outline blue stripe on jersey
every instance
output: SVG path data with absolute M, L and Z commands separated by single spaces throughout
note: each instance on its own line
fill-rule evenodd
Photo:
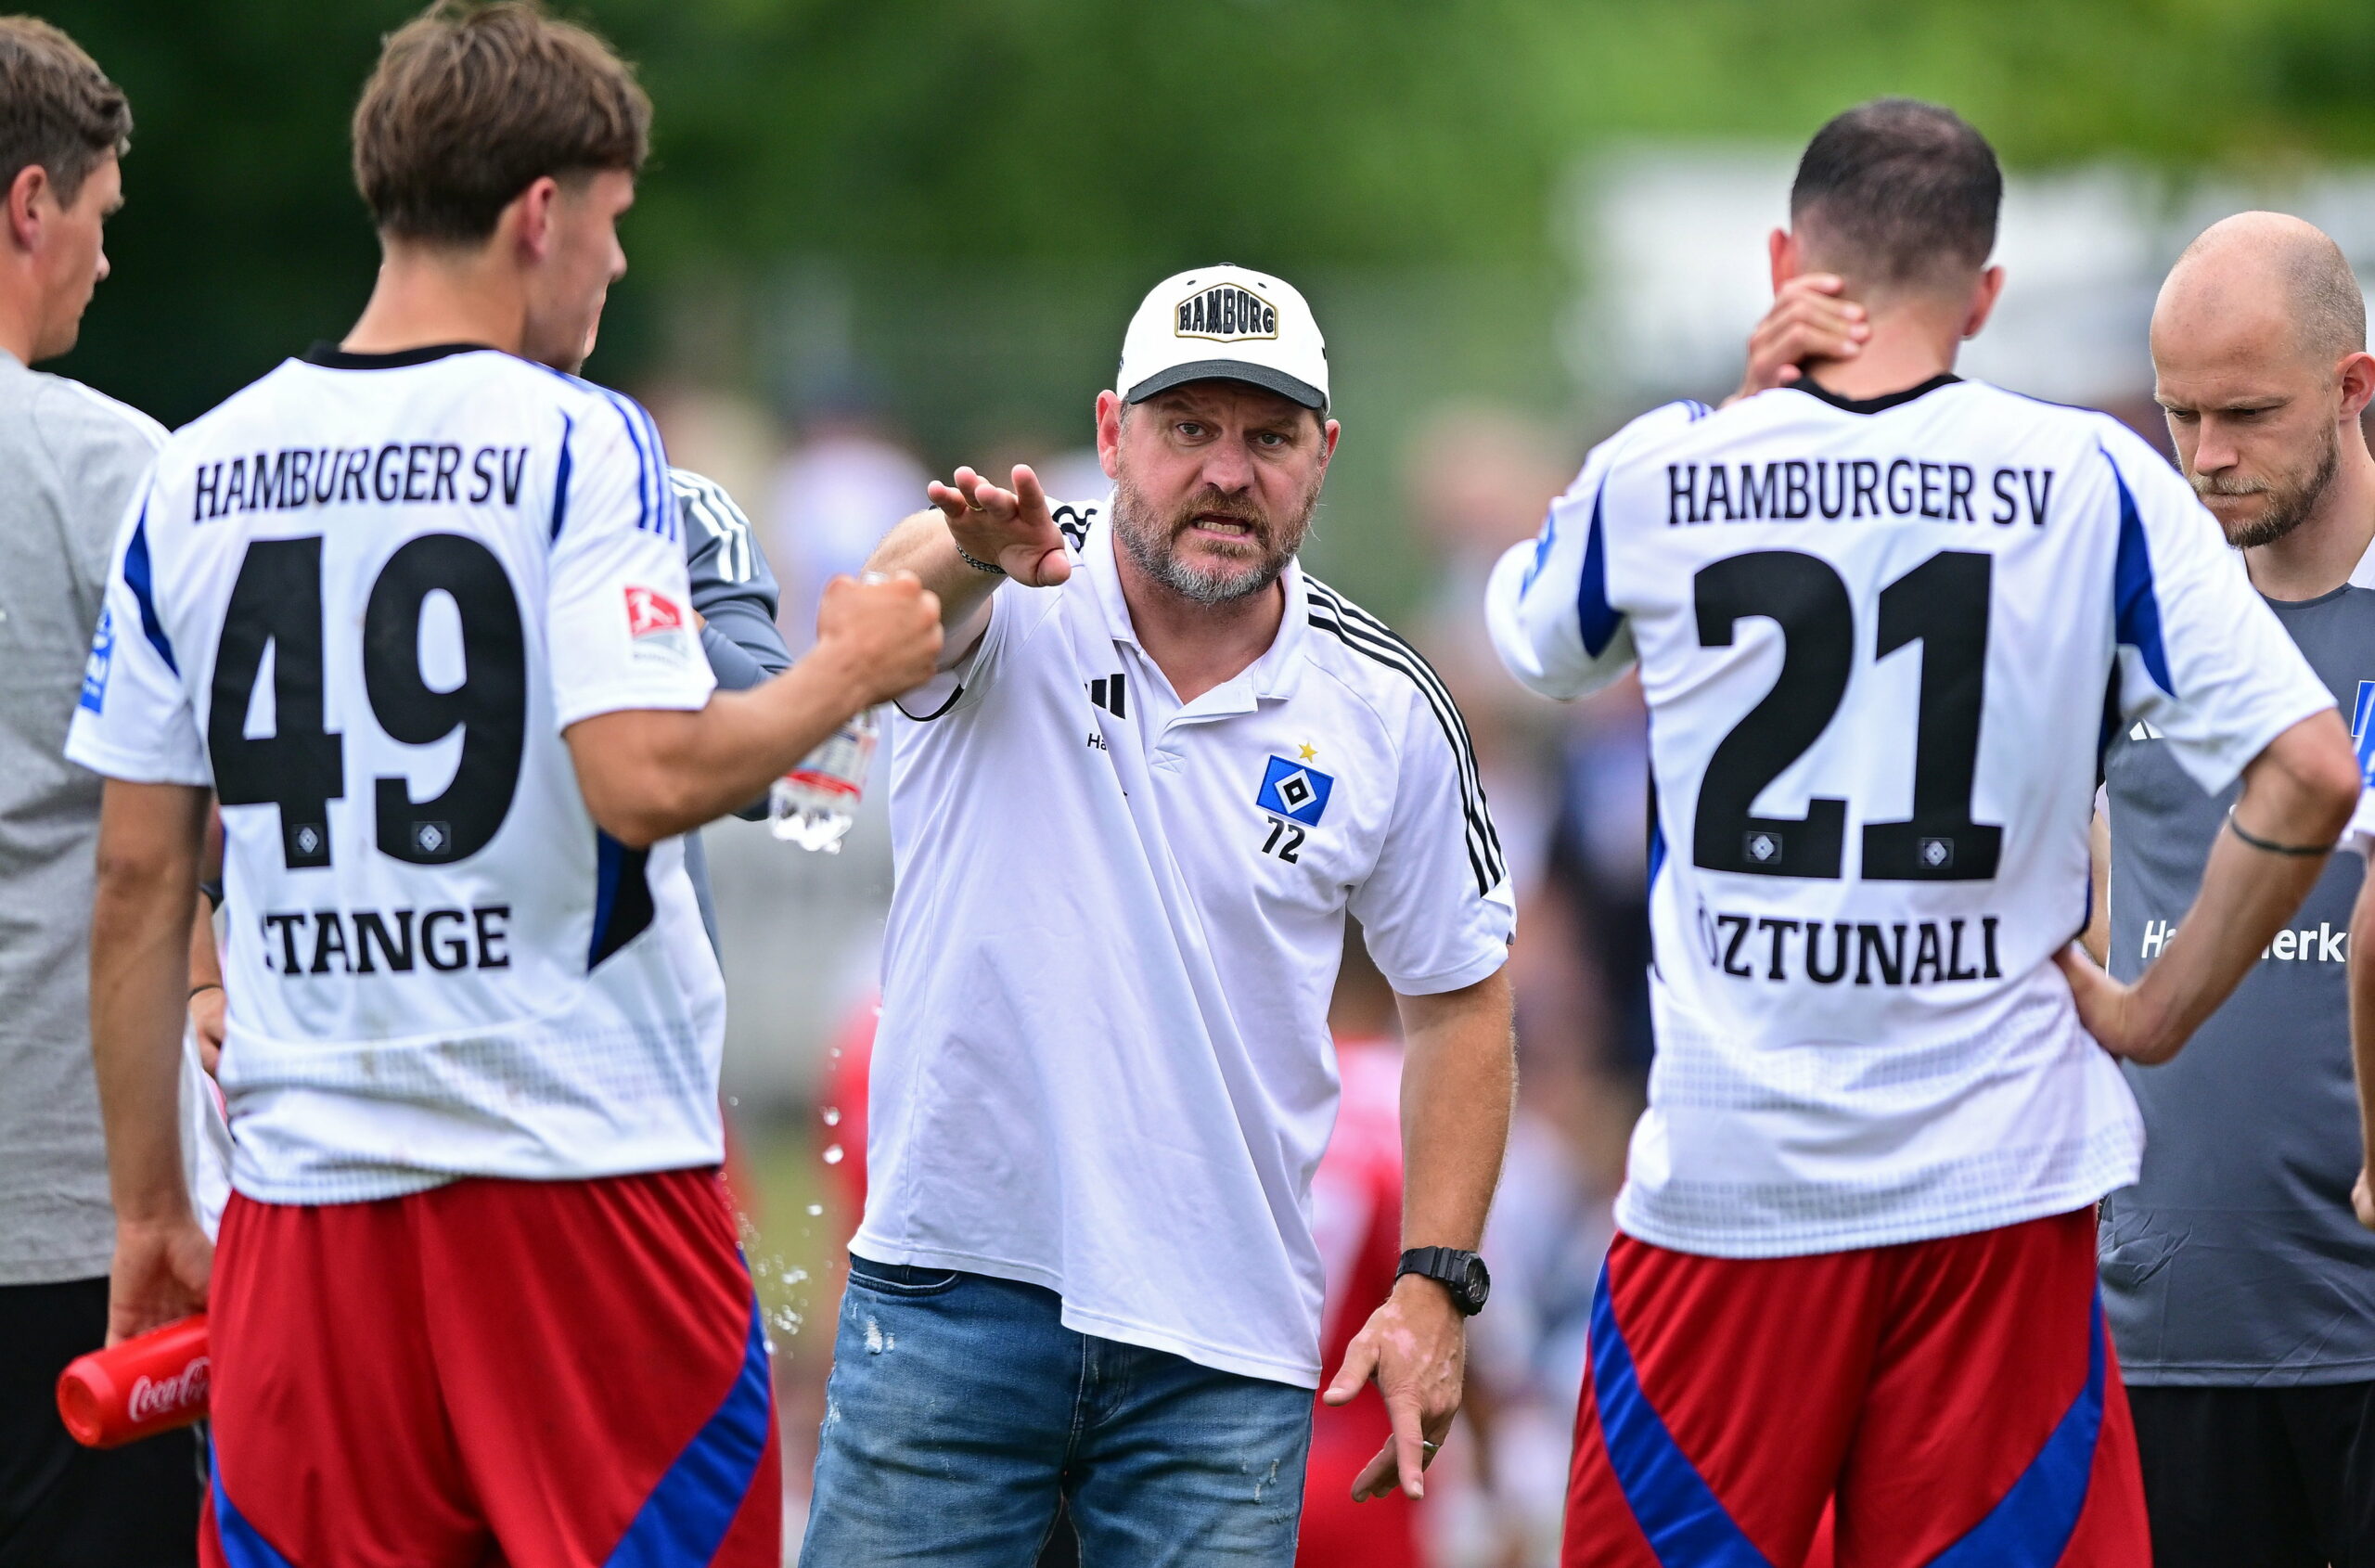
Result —
M 636 526 L 643 531 L 660 532 L 650 461 L 636 420 L 629 411 L 625 400 L 609 390 L 597 388 L 621 416 L 635 452 L 638 466 L 637 487 L 640 513 Z
M 573 421 L 564 413 L 564 430 L 557 469 L 548 538 L 556 542 L 564 525 L 572 465 L 571 443 L 573 433 Z
M 2149 675 L 2166 695 L 2176 697 L 2164 647 L 2148 541 L 2135 501 L 2117 465 L 2106 449 L 2099 447 L 2112 470 L 2120 505 L 2120 521 L 2114 578 L 2115 632 L 2118 642 L 2137 649 Z
M 1628 1506 L 1658 1560 L 1666 1568 L 1773 1568 L 1771 1563 L 1744 1535 L 1678 1445 L 1642 1390 L 1627 1345 L 1616 1323 L 1608 1272 L 1604 1264 L 1595 1292 L 1588 1333 L 1591 1388 L 1608 1456 Z
M 1579 580 L 1577 601 L 1579 627 L 1585 654 L 1597 660 L 1607 648 L 1622 624 L 1623 616 L 1609 603 L 1606 585 L 1606 556 L 1602 513 L 1605 481 L 1600 493 L 1596 495 Z
M 219 1474 L 219 1452 L 209 1468 L 214 1526 L 222 1554 L 229 1568 L 293 1568 L 291 1562 L 267 1541 L 229 1501 Z
M 618 411 L 638 458 L 637 495 L 639 509 L 637 528 L 674 540 L 678 537 L 664 463 L 654 464 L 661 449 L 657 431 L 638 405 L 613 391 L 554 367 L 537 363 L 537 366 L 578 390 L 600 396 Z M 648 450 L 641 431 L 650 431 Z M 557 535 L 560 524 L 556 521 L 553 533 Z
M 674 503 L 663 443 L 655 421 L 641 405 L 630 398 L 624 400 L 629 409 L 642 420 L 656 474 L 654 484 L 657 530 L 672 542 L 681 542 L 680 510 Z
M 2050 1568 L 2060 1562 L 2086 1503 L 2104 1411 L 2107 1373 L 2104 1316 L 2099 1289 L 2091 1315 L 2088 1372 L 2086 1384 L 2024 1472 L 1988 1514 L 1973 1528 L 1931 1562 L 1931 1568 Z
M 172 644 L 161 624 L 153 596 L 151 558 L 146 533 L 146 503 L 127 547 L 123 569 L 126 584 L 136 598 L 145 634 L 171 671 L 178 676 L 178 664 Z
M 588 973 L 651 925 L 656 912 L 648 879 L 648 849 L 630 850 L 619 841 L 597 829 L 597 890 L 587 963 Z
M 709 1563 L 716 1554 L 750 1491 L 764 1453 L 773 1416 L 766 1343 L 755 1299 L 739 1374 L 718 1408 L 671 1464 L 605 1563 L 605 1568 L 665 1568 Z

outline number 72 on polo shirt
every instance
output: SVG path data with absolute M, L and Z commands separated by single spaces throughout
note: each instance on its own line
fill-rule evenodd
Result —
M 1269 827 L 1260 851 L 1288 864 L 1296 864 L 1309 830 L 1320 822 L 1334 787 L 1334 778 L 1303 760 L 1272 755 L 1267 761 L 1265 776 L 1254 801 Z M 1314 750 L 1306 745 L 1299 750 L 1308 753 Z

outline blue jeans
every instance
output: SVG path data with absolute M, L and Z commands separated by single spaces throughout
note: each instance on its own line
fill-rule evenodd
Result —
M 1289 1568 L 1293 1560 L 1314 1403 L 1312 1390 L 1204 1368 L 1175 1355 L 1077 1333 L 1060 1324 L 1059 1296 L 1040 1287 L 967 1273 L 877 1264 L 853 1256 L 839 1326 L 801 1568 L 874 1568 L 878 1564 L 931 1563 L 942 1568 L 1032 1568 L 1064 1498 L 1078 1534 L 1082 1568 L 1176 1568 L 1222 1563 Z

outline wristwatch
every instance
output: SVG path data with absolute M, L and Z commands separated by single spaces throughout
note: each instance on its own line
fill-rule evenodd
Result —
M 1445 1247 L 1423 1247 L 1403 1252 L 1395 1275 L 1418 1274 L 1444 1284 L 1456 1308 L 1464 1316 L 1472 1317 L 1483 1309 L 1490 1293 L 1490 1275 L 1483 1260 L 1477 1253 Z

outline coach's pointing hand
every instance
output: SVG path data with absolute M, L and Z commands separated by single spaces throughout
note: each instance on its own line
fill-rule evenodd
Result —
M 928 496 L 946 519 L 950 536 L 966 555 L 1001 569 L 1007 576 L 1027 586 L 1051 586 L 1063 583 L 1071 575 L 1063 538 L 1054 521 L 1045 491 L 1031 467 L 1019 465 L 1012 469 L 1013 490 L 999 489 L 969 467 L 956 469 L 953 484 L 929 484 Z
M 844 666 L 867 706 L 892 698 L 923 683 L 933 674 L 943 641 L 939 601 L 912 572 L 903 572 L 862 582 L 842 575 L 827 584 L 819 610 L 817 652 Z

